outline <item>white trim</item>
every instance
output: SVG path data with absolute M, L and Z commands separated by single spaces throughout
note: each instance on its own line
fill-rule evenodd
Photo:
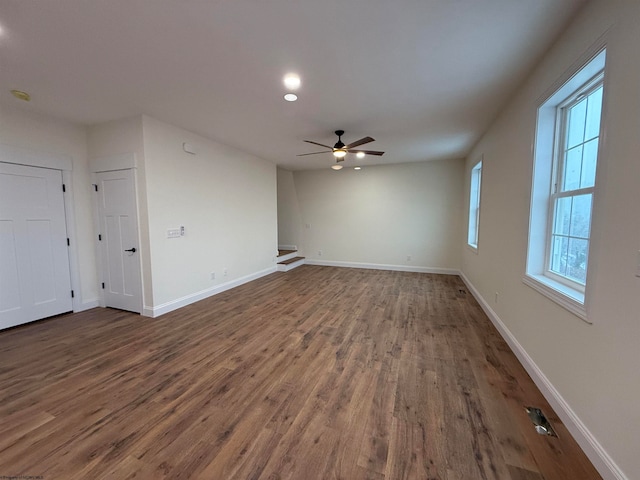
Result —
M 4 144 L 0 144 L 0 162 L 10 163 L 51 169 L 71 171 L 73 166 L 72 158 L 67 155 L 49 152 L 41 152 L 19 147 L 16 147 Z
M 279 263 L 296 257 L 298 252 L 291 252 L 291 253 L 281 256 L 277 256 L 276 259 L 277 259 L 276 262 Z
M 276 272 L 276 266 L 271 267 L 210 288 L 184 296 L 180 298 L 164 303 L 154 307 L 146 306 L 143 307 L 142 315 L 149 317 L 156 317 L 204 299 L 244 284 L 270 274 Z
M 71 170 L 62 170 L 62 180 L 65 187 L 63 195 L 67 236 L 70 243 L 68 250 L 69 267 L 71 287 L 74 292 L 74 296 L 72 299 L 73 312 L 81 311 L 82 299 L 80 294 L 81 290 L 81 285 L 79 269 L 78 250 L 78 237 L 75 219 L 75 212 L 74 208 L 75 204 L 73 192 L 73 176 Z
M 477 255 L 478 253 L 478 247 L 476 246 L 474 246 L 468 243 L 465 244 L 465 245 L 468 250 L 473 253 Z
M 525 274 L 522 280 L 525 284 L 569 311 L 587 323 L 592 324 L 587 317 L 587 311 L 584 302 L 584 294 L 568 286 L 542 275 Z
M 372 269 L 379 270 L 400 271 L 420 273 L 446 274 L 451 275 L 459 275 L 460 271 L 457 269 L 434 267 L 425 267 L 383 264 L 376 264 L 352 262 L 332 261 L 322 261 L 310 259 L 306 259 L 306 264 L 309 265 L 328 266 L 350 268 Z
M 296 245 L 278 245 L 278 250 L 293 250 L 297 251 L 298 249 Z
M 580 419 L 560 393 L 533 360 L 500 318 L 480 294 L 462 271 L 460 277 L 478 302 L 485 313 L 502 336 L 542 393 L 594 466 L 605 480 L 629 480 L 586 426 Z

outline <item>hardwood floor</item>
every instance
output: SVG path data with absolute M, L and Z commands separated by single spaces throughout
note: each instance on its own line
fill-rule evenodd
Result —
M 0 333 L 0 475 L 41 475 L 46 479 L 141 479 L 184 478 L 221 479 L 300 479 L 587 480 L 600 478 L 457 276 L 304 266 L 290 272 L 274 274 L 153 320 L 117 310 L 98 309 L 39 322 Z M 559 435 L 559 439 L 536 435 L 523 406 L 541 406 Z

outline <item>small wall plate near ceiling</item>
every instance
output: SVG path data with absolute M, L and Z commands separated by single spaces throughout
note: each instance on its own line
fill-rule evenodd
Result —
M 11 94 L 16 98 L 25 101 L 29 102 L 31 98 L 29 93 L 23 91 L 14 89 L 15 90 L 11 90 Z

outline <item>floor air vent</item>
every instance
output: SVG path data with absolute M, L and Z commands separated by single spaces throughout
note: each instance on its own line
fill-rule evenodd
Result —
M 525 407 L 526 412 L 533 423 L 535 429 L 538 434 L 542 435 L 546 435 L 550 436 L 557 437 L 557 435 L 553 429 L 551 425 L 543 413 L 539 408 L 533 407 Z

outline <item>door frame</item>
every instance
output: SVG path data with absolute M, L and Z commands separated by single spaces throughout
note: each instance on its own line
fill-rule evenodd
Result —
M 57 153 L 38 151 L 4 144 L 0 144 L 0 162 L 19 165 L 57 170 L 62 171 L 62 178 L 65 189 L 63 196 L 65 216 L 65 224 L 67 236 L 70 240 L 68 253 L 71 288 L 75 294 L 72 300 L 73 312 L 78 312 L 92 308 L 96 306 L 92 301 L 86 304 L 82 303 L 82 297 L 78 257 L 78 237 L 76 227 L 73 190 L 73 177 L 72 173 L 73 165 L 71 156 Z
M 140 212 L 138 192 L 138 175 L 136 157 L 136 153 L 126 153 L 122 154 L 95 158 L 90 160 L 91 169 L 93 217 L 94 219 L 94 236 L 95 254 L 98 277 L 99 303 L 99 307 L 106 307 L 104 292 L 101 285 L 102 281 L 105 277 L 102 249 L 97 236 L 102 233 L 101 221 L 98 201 L 99 197 L 95 188 L 98 183 L 97 174 L 106 172 L 122 170 L 132 170 L 137 230 L 136 234 L 139 246 L 143 246 L 141 234 L 140 221 Z M 138 266 L 140 273 L 140 292 L 141 296 L 139 304 L 140 314 L 144 315 L 145 308 L 144 277 L 144 272 L 142 266 L 142 252 L 138 257 Z

